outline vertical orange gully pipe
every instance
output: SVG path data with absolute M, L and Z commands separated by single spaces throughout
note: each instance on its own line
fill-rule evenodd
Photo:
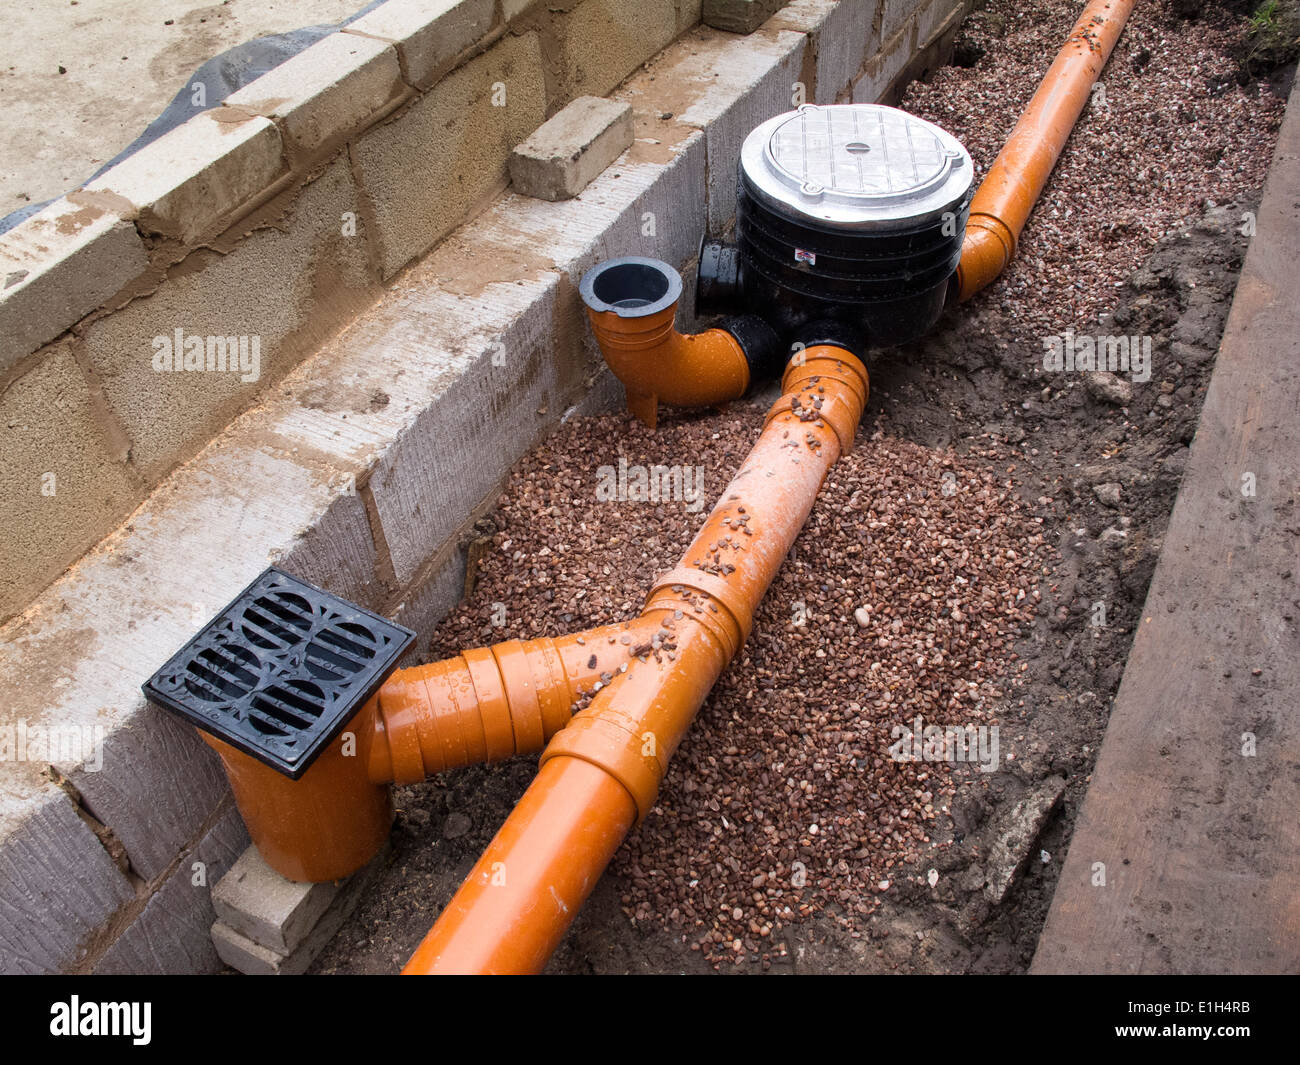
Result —
M 670 758 L 713 685 L 747 638 L 759 603 L 805 523 L 829 468 L 851 445 L 868 395 L 867 370 L 846 350 L 824 345 L 810 348 L 785 373 L 782 398 L 772 407 L 762 434 L 677 567 L 658 578 L 639 620 L 655 622 L 652 639 L 635 649 L 627 671 L 616 676 L 546 747 L 539 773 L 407 965 L 405 974 L 540 972 L 628 832 L 650 812 Z
M 1089 96 L 1133 8 L 1135 0 L 1091 0 L 973 198 L 958 271 L 958 298 L 963 302 L 995 280 L 1015 254 L 1019 237 Z

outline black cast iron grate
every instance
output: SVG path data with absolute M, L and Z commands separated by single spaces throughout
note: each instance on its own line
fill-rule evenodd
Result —
M 142 687 L 147 698 L 293 779 L 300 777 L 355 713 L 378 689 L 415 636 L 411 631 L 271 566 L 185 645 Z

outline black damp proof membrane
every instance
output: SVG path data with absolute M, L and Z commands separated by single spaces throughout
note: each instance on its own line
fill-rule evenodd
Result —
M 210 622 L 142 686 L 147 699 L 293 779 L 298 779 L 380 686 L 414 638 L 414 632 L 271 566 Z

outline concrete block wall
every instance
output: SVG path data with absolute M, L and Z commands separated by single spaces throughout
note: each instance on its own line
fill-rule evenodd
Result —
M 505 153 L 561 99 L 556 86 L 589 87 L 612 75 L 566 65 L 553 37 L 560 18 L 617 17 L 614 0 L 432 4 L 394 0 L 361 20 L 397 51 L 401 81 L 384 117 L 344 141 L 300 180 L 293 154 L 280 156 L 289 181 L 179 259 L 166 203 L 146 219 L 101 193 L 69 234 L 47 218 L 44 229 L 86 247 L 121 242 L 84 262 L 98 293 L 116 285 L 113 312 L 83 314 L 73 329 L 7 365 L 5 430 L 31 434 L 13 494 L 40 469 L 51 420 L 82 494 L 102 497 L 92 521 L 66 513 L 47 528 L 86 527 L 135 511 L 0 631 L 0 971 L 201 971 L 218 965 L 206 932 L 213 918 L 207 890 L 247 844 L 215 758 L 193 731 L 142 702 L 138 685 L 269 562 L 415 628 L 422 637 L 462 595 L 468 530 L 493 501 L 512 464 L 570 412 L 606 409 L 619 395 L 588 337 L 576 286 L 586 268 L 614 254 L 656 255 L 688 270 L 702 231 L 729 222 L 736 149 L 745 132 L 804 94 L 822 102 L 858 94 L 880 56 L 884 5 L 864 0 L 795 0 L 748 37 L 697 26 L 700 3 L 637 4 L 673 15 L 673 40 L 609 93 L 633 108 L 635 143 L 574 199 L 549 203 L 505 190 Z M 130 337 L 155 328 L 151 305 L 186 329 L 235 336 L 256 329 L 277 340 L 262 353 L 276 386 L 245 394 L 227 382 L 209 407 L 163 373 L 149 378 L 133 363 Z M 463 172 L 439 171 L 462 190 L 461 215 L 440 210 L 388 153 L 412 152 L 399 130 L 478 150 L 501 144 Z M 251 100 L 235 124 L 257 129 L 217 143 L 242 153 L 266 120 L 283 142 L 278 112 L 298 105 Z M 531 85 L 517 116 L 462 112 L 503 81 L 507 95 Z M 15 283 L 36 305 L 79 306 L 59 293 L 58 269 Z M 138 245 L 155 283 L 137 292 L 110 268 Z M 906 23 L 913 71 L 926 61 L 917 23 L 930 5 L 916 3 Z M 411 12 L 435 12 L 464 37 L 423 35 Z M 320 80 L 333 115 L 349 111 L 329 79 Z M 359 239 L 344 236 L 335 222 L 354 205 Z M 338 136 L 339 124 L 323 119 L 301 141 Z M 392 87 L 383 73 L 366 81 L 372 102 Z M 243 197 L 216 165 L 209 187 Z M 153 408 L 139 397 L 150 384 L 171 389 Z M 348 309 L 341 329 L 312 301 Z M 496 177 L 475 185 L 486 157 Z M 947 0 L 949 19 L 961 17 L 962 0 Z M 186 436 L 214 408 L 214 423 Z
M 57 405 L 60 417 L 7 417 L 0 425 L 5 452 L 18 458 L 5 473 L 6 506 L 0 510 L 0 620 L 12 616 L 139 505 L 170 471 L 189 459 L 327 338 L 381 294 L 385 282 L 505 189 L 509 151 L 576 95 L 605 93 L 699 20 L 700 0 L 389 0 L 171 132 L 0 238 L 0 403 Z M 258 352 L 220 358 L 232 339 Z M 96 491 L 82 490 L 85 471 L 99 467 Z M 180 329 L 180 370 L 170 359 Z

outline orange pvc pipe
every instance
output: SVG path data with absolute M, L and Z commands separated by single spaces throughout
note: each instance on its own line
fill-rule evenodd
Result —
M 376 700 L 372 698 L 297 781 L 199 729 L 200 736 L 221 756 L 240 813 L 261 856 L 274 869 L 289 880 L 318 883 L 343 878 L 357 871 L 379 852 L 390 832 L 393 810 L 389 785 L 368 778 L 366 746 L 373 732 Z
M 698 334 L 681 334 L 675 327 L 676 302 L 646 317 L 623 317 L 612 311 L 598 311 L 588 308 L 589 319 L 607 364 L 625 387 L 629 412 L 651 428 L 656 427 L 658 402 L 687 407 L 715 406 L 743 396 L 751 379 L 742 347 L 731 334 L 717 327 Z
M 568 724 L 578 699 L 607 685 L 626 663 L 630 651 L 651 638 L 656 621 L 640 618 L 554 639 L 512 641 L 468 651 L 449 660 L 394 672 L 301 778 L 294 780 L 200 730 L 200 735 L 221 757 L 241 814 L 262 857 L 280 874 L 294 881 L 315 882 L 340 879 L 362 868 L 382 848 L 392 822 L 390 783 L 413 783 L 452 768 L 540 752 L 554 735 Z
M 605 868 L 634 823 L 637 808 L 617 780 L 587 762 L 564 758 L 544 765 L 489 847 L 409 962 L 404 972 L 534 973 L 541 970 L 594 885 L 594 878 Z M 533 846 L 536 836 L 545 833 L 548 846 Z
M 506 642 L 465 652 L 450 659 L 395 672 L 380 689 L 368 759 L 369 778 L 375 782 L 415 783 L 448 769 L 540 752 L 553 735 L 569 723 L 573 707 L 580 697 L 609 683 L 627 660 L 629 648 L 649 638 L 651 623 L 642 618 L 556 638 Z
M 958 270 L 958 299 L 965 301 L 992 282 L 1014 257 L 1020 235 L 1090 94 L 1133 8 L 1135 0 L 1092 0 L 1084 11 L 973 198 Z
M 761 436 L 678 565 L 654 584 L 641 620 L 654 622 L 655 634 L 618 676 L 546 746 L 539 774 L 405 968 L 406 973 L 528 973 L 540 971 L 626 835 L 650 810 L 669 760 L 718 677 L 748 636 L 757 606 L 803 526 L 829 467 L 850 447 L 868 395 L 867 374 L 859 359 L 841 349 L 818 345 L 785 372 L 782 398 L 772 408 Z

